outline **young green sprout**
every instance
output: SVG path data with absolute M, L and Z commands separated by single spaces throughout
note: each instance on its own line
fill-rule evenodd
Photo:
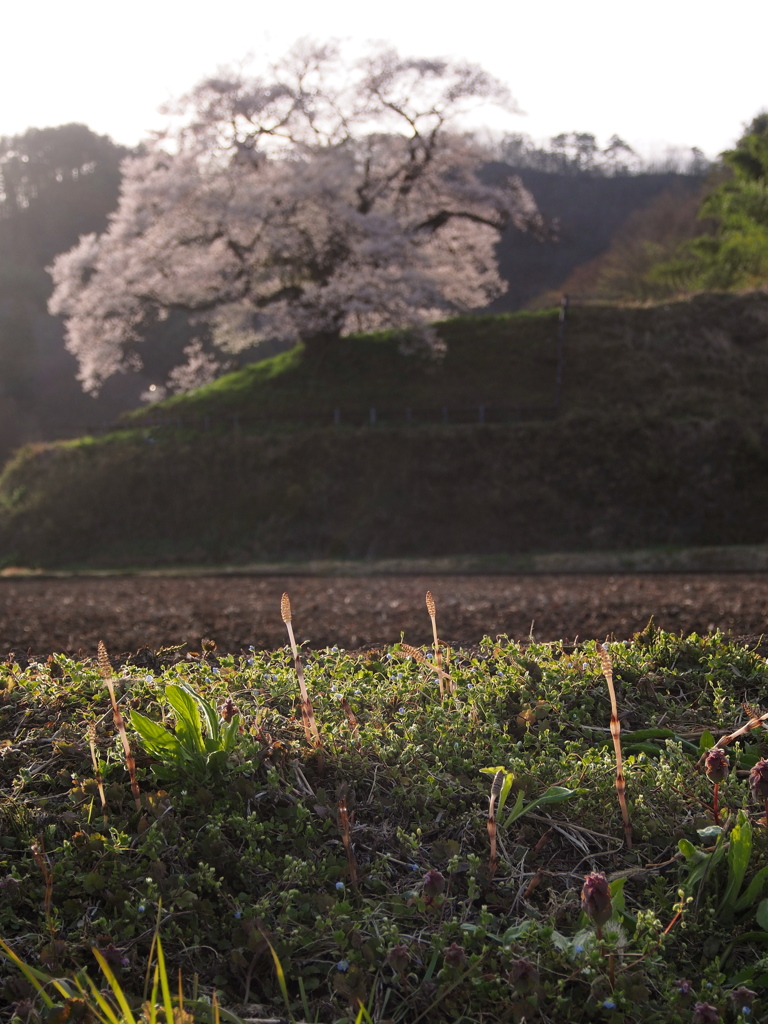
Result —
M 714 747 L 707 754 L 705 760 L 705 771 L 708 778 L 713 784 L 713 816 L 715 825 L 719 825 L 719 811 L 718 804 L 719 786 L 726 778 L 729 772 L 729 764 L 728 759 L 721 748 Z
M 622 815 L 626 846 L 629 851 L 632 847 L 632 834 L 625 793 L 626 788 L 623 772 L 623 764 L 620 737 L 620 724 L 613 678 L 613 666 L 611 657 L 605 645 L 598 645 L 598 651 L 604 676 L 608 686 L 611 703 L 611 709 L 610 730 L 614 746 L 616 765 L 616 786 L 617 796 Z

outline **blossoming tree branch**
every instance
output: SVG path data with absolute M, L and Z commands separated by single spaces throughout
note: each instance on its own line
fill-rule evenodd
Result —
M 440 316 L 483 306 L 503 291 L 493 247 L 504 228 L 535 229 L 541 223 L 532 198 L 512 174 L 502 185 L 484 184 L 479 172 L 488 155 L 479 143 L 456 126 L 458 117 L 479 102 L 515 106 L 505 86 L 474 65 L 439 59 L 404 59 L 392 50 L 379 50 L 356 62 L 345 61 L 336 45 L 299 44 L 261 78 L 228 71 L 202 82 L 170 110 L 177 125 L 124 163 L 121 199 L 106 232 L 83 237 L 74 249 L 57 257 L 51 269 L 55 284 L 50 310 L 67 318 L 67 347 L 78 358 L 82 387 L 94 393 L 111 374 L 141 367 L 141 346 L 153 325 L 179 310 L 192 319 L 198 334 L 185 351 L 188 362 L 171 372 L 167 388 L 179 391 L 211 380 L 229 356 L 271 338 L 304 343 L 308 352 L 321 350 L 345 333 L 396 326 L 428 346 L 437 342 L 428 325 Z

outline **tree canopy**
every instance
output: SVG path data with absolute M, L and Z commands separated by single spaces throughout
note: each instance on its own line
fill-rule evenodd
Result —
M 765 287 L 768 282 L 768 111 L 755 117 L 733 149 L 721 154 L 723 165 L 721 172 L 702 200 L 699 211 L 700 218 L 712 220 L 713 230 L 688 241 L 671 260 L 661 263 L 649 273 L 649 279 L 678 291 L 715 290 L 733 290 Z
M 270 338 L 302 342 L 315 351 L 348 332 L 398 326 L 430 344 L 429 323 L 441 316 L 482 306 L 504 291 L 493 250 L 499 232 L 511 225 L 524 230 L 540 224 L 534 201 L 513 174 L 501 184 L 487 185 L 477 176 L 486 154 L 478 143 L 458 129 L 455 118 L 473 104 L 491 102 L 515 109 L 507 89 L 476 65 L 445 60 L 407 59 L 385 48 L 353 63 L 344 60 L 337 46 L 299 45 L 260 78 L 229 70 L 205 80 L 171 109 L 179 126 L 124 163 L 121 201 L 105 233 L 85 235 L 76 247 L 56 259 L 51 269 L 55 284 L 50 311 L 67 317 L 67 347 L 78 357 L 82 386 L 94 392 L 111 373 L 141 366 L 141 344 L 153 324 L 180 310 L 196 319 L 199 335 L 187 349 L 188 363 L 170 376 L 170 389 L 182 390 L 212 378 L 226 356 Z

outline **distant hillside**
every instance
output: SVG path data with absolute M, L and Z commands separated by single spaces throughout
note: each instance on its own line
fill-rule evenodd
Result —
M 495 423 L 494 411 L 508 405 L 553 403 L 556 313 L 522 314 L 450 322 L 440 328 L 451 340 L 443 365 L 407 363 L 392 336 L 348 340 L 335 359 L 309 366 L 301 348 L 133 417 L 129 428 L 99 439 L 33 446 L 21 451 L 0 476 L 0 558 L 6 564 L 118 566 L 145 564 L 240 562 L 311 557 L 384 557 L 430 555 L 509 555 L 568 550 L 588 551 L 657 545 L 753 544 L 766 542 L 765 495 L 768 491 L 768 420 L 764 398 L 768 381 L 768 294 L 703 296 L 684 303 L 645 308 L 588 307 L 575 309 L 567 326 L 562 407 L 557 417 Z M 487 422 L 454 423 L 453 412 L 485 404 Z M 374 426 L 364 414 L 371 406 L 384 413 Z M 334 409 L 342 409 L 341 424 L 333 425 Z M 149 413 L 166 424 L 152 427 Z
M 700 192 L 702 176 L 668 172 L 618 175 L 611 177 L 581 173 L 556 174 L 523 167 L 516 172 L 535 198 L 541 211 L 553 229 L 553 236 L 544 242 L 531 235 L 509 231 L 498 241 L 497 252 L 501 274 L 508 283 L 508 291 L 488 307 L 489 312 L 513 311 L 523 308 L 543 294 L 560 288 L 575 269 L 593 260 L 608 249 L 614 237 L 623 227 L 630 216 L 664 193 L 672 191 L 682 198 Z M 490 181 L 509 173 L 508 165 L 492 164 L 487 171 Z
M 457 318 L 438 325 L 438 332 L 447 343 L 447 355 L 438 363 L 403 354 L 395 332 L 344 339 L 321 360 L 311 358 L 300 348 L 223 377 L 206 387 L 127 414 L 125 424 L 198 419 L 201 427 L 209 416 L 208 428 L 235 415 L 281 424 L 330 424 L 337 409 L 343 424 L 365 422 L 374 407 L 379 419 L 404 423 L 409 408 L 414 421 L 441 419 L 445 407 L 448 420 L 461 411 L 476 418 L 481 404 L 489 420 L 502 419 L 502 410 L 552 409 L 556 396 L 558 310 Z M 750 295 L 703 295 L 687 301 L 645 307 L 571 306 L 565 328 L 562 399 L 562 415 L 588 412 L 598 407 L 624 414 L 630 409 L 646 415 L 673 417 L 749 416 L 763 414 L 768 380 L 768 295 L 758 292 Z

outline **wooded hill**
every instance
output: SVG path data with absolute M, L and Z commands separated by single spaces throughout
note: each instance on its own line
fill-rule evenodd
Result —
M 190 337 L 188 325 L 177 315 L 155 328 L 152 339 L 142 346 L 143 372 L 110 377 L 96 400 L 82 392 L 76 378 L 76 359 L 64 348 L 63 322 L 45 311 L 52 284 L 45 270 L 57 254 L 72 247 L 81 235 L 105 230 L 108 215 L 117 204 L 120 181 L 120 163 L 128 151 L 81 125 L 66 125 L 54 128 L 32 129 L 17 137 L 0 139 L 0 464 L 22 442 L 70 436 L 111 423 L 120 413 L 136 406 L 149 384 L 162 382 Z M 604 251 L 626 218 L 672 187 L 691 194 L 700 187 L 703 169 L 693 168 L 692 173 L 654 172 L 607 176 L 598 168 L 583 170 L 568 161 L 546 170 L 530 166 L 513 167 L 538 202 L 550 230 L 545 240 L 510 229 L 501 238 L 497 249 L 501 272 L 510 289 L 489 310 L 495 312 L 519 310 L 543 292 L 558 288 L 571 270 Z M 489 180 L 509 172 L 510 164 L 496 163 L 485 168 Z M 245 355 L 244 362 L 270 353 L 268 348 Z
M 763 403 L 768 375 L 768 294 L 702 296 L 683 302 L 646 308 L 586 307 L 572 309 L 566 328 L 561 408 L 554 414 L 558 311 L 453 321 L 440 326 L 449 348 L 442 364 L 407 360 L 393 335 L 347 340 L 334 357 L 310 366 L 301 348 L 219 380 L 206 389 L 175 398 L 134 416 L 124 430 L 99 438 L 27 447 L 13 459 L 0 479 L 0 545 L 5 565 L 104 566 L 175 563 L 240 563 L 281 558 L 483 555 L 675 545 L 755 544 L 766 541 L 764 501 L 768 480 L 768 420 Z M 372 426 L 370 408 L 380 410 Z

